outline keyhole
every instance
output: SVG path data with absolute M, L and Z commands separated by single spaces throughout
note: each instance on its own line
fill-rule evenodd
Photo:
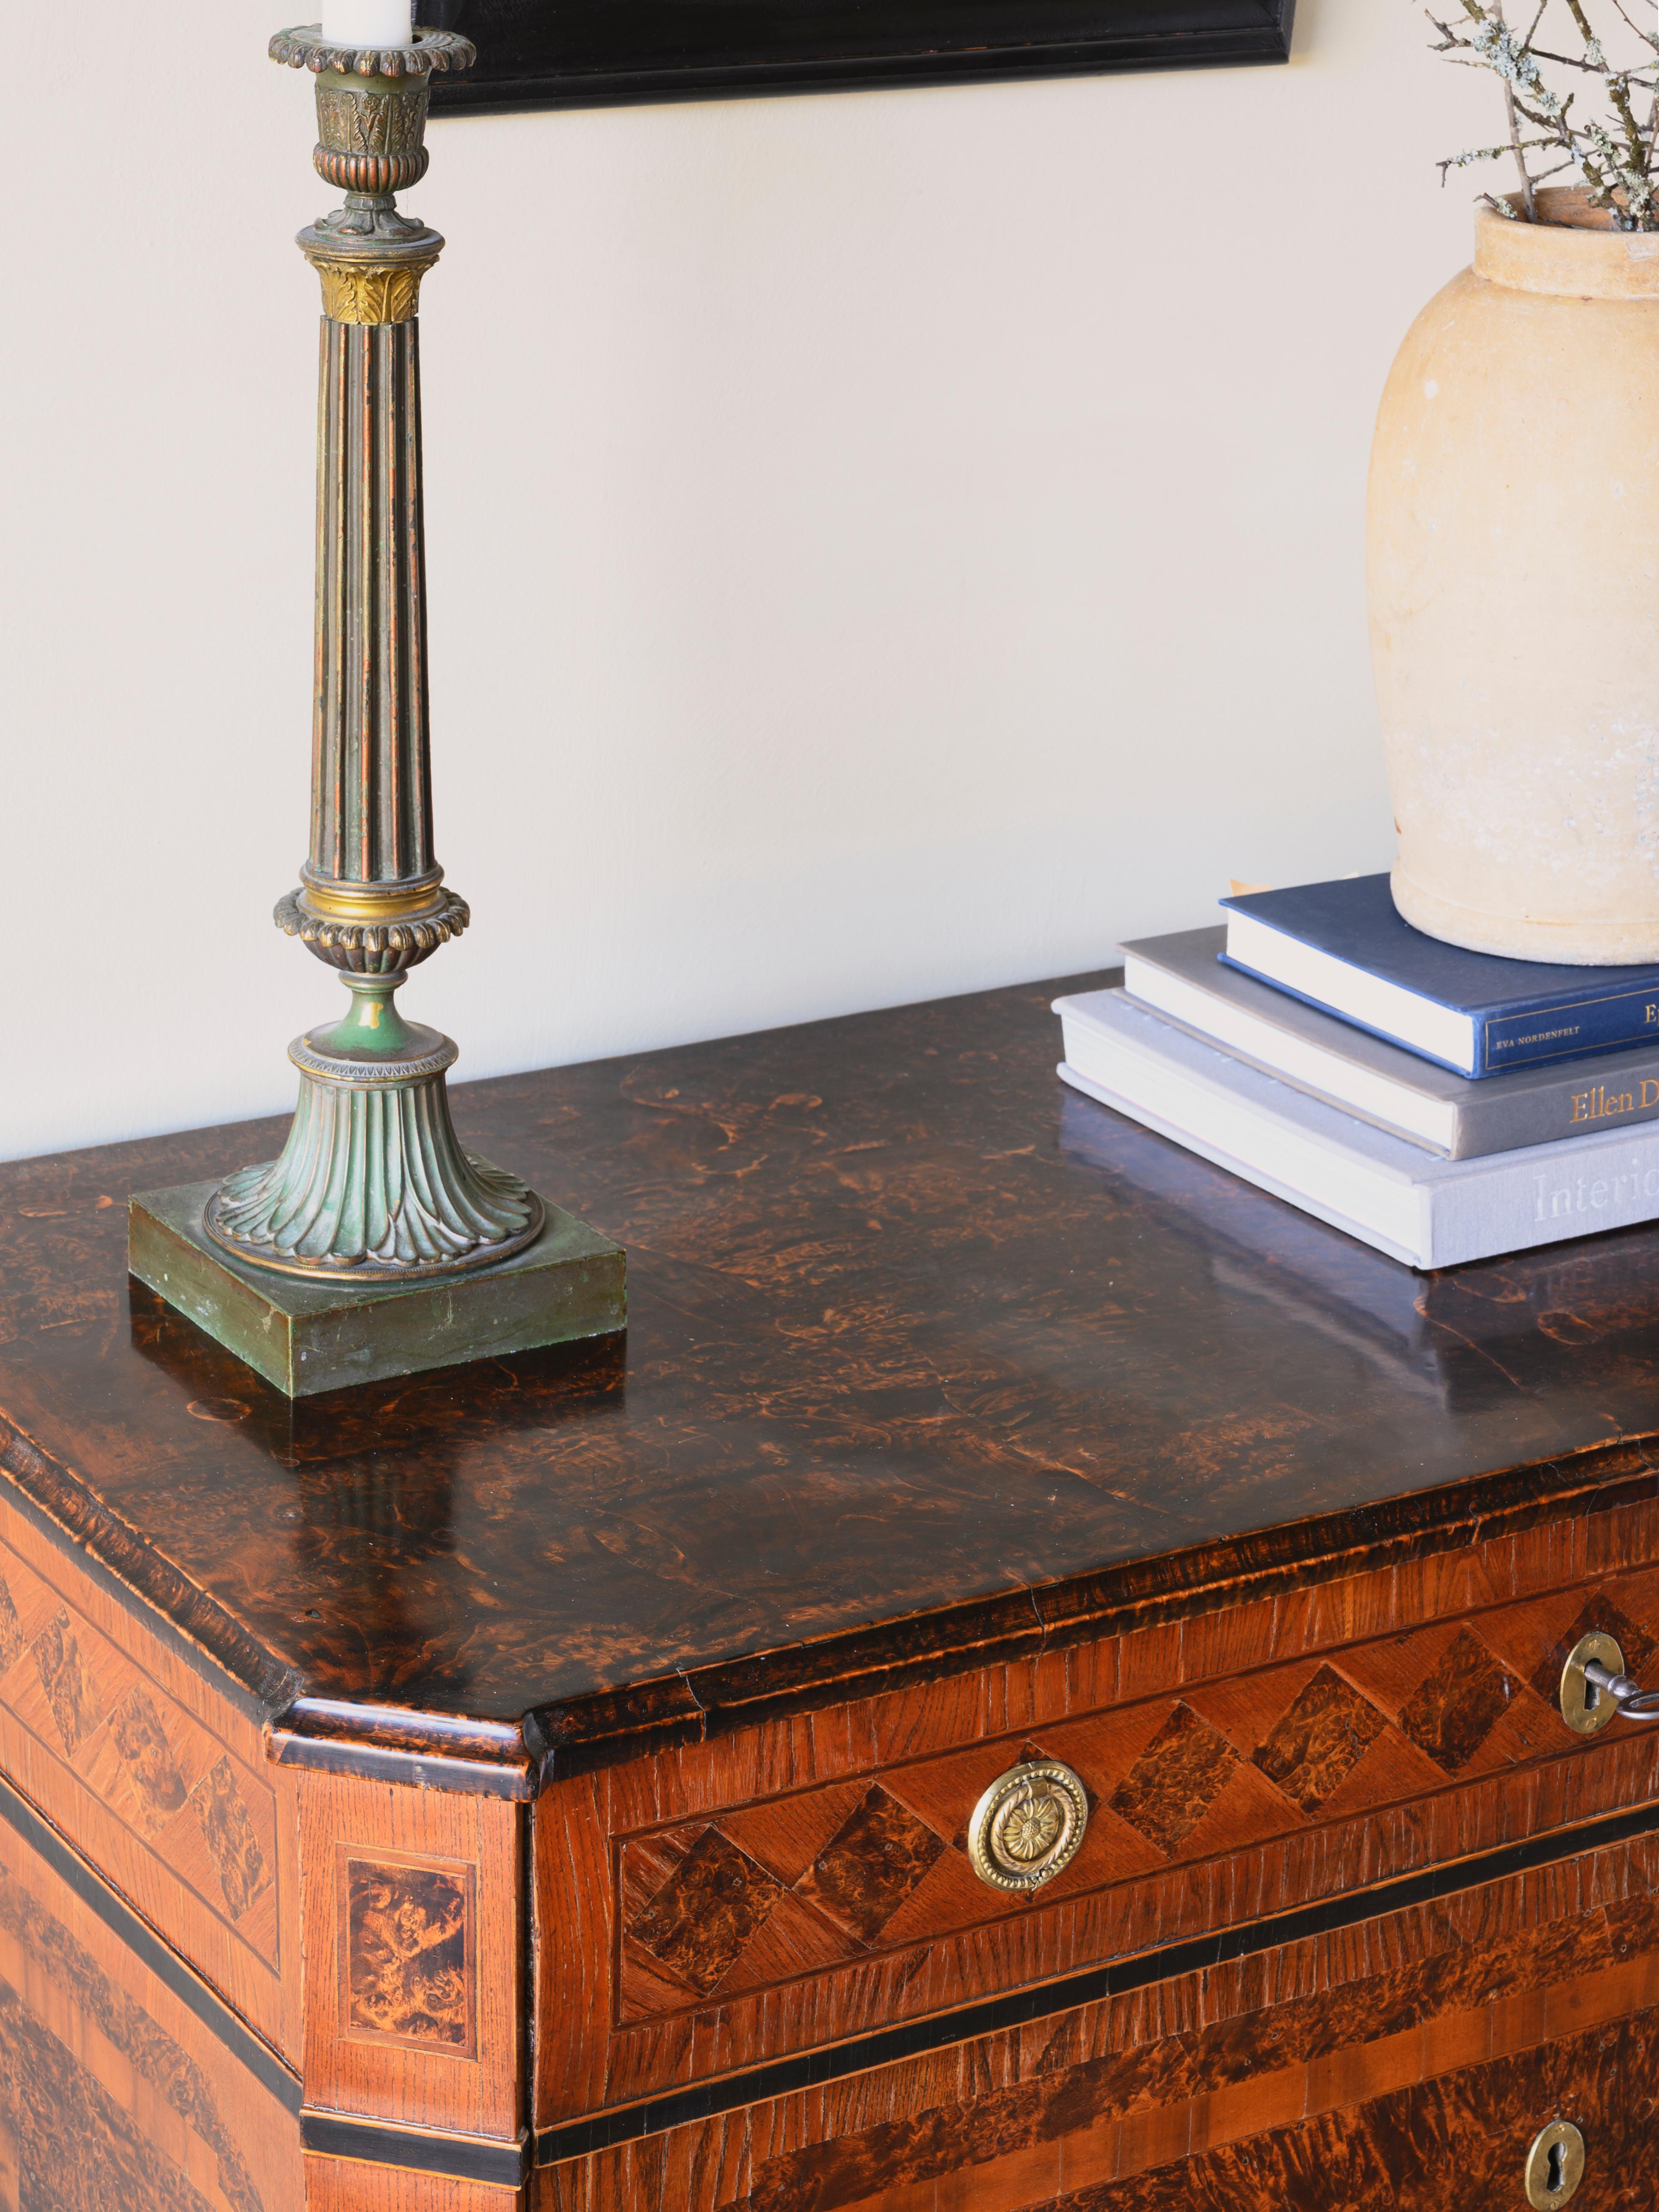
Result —
M 1576 2196 L 1584 2172 L 1585 2148 L 1582 2133 L 1571 2123 L 1558 2120 L 1541 2130 L 1529 2147 L 1523 2172 L 1526 2202 L 1538 2212 L 1556 2212 Z
M 1600 1697 L 1599 1686 L 1586 1675 L 1584 1682 L 1583 1705 L 1586 1711 L 1593 1711 L 1598 1706 Z

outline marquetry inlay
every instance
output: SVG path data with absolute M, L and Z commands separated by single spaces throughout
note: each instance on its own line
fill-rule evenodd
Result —
M 474 1868 L 361 1855 L 343 1847 L 339 1860 L 341 2032 L 472 2057 L 477 2046 L 475 1975 L 476 1873 Z
M 270 1785 L 7 1546 L 0 1543 L 0 1707 L 173 1875 L 185 1882 L 213 1916 L 272 1964 L 279 1954 L 274 1882 L 275 1802 Z
M 204 2070 L 148 2011 L 115 1983 L 70 1929 L 40 1902 L 5 1863 L 21 1853 L 15 1833 L 0 1831 L 0 2208 L 17 2212 L 276 2212 L 248 2173 L 233 2114 L 228 2118 Z
M 1121 1708 L 1071 1716 L 1017 1745 L 980 1745 L 842 1784 L 630 1837 L 623 1843 L 619 2022 L 626 2024 L 813 1976 L 1103 1885 L 1240 1850 L 1355 1814 L 1415 1803 L 1464 1780 L 1573 1748 L 1553 1701 L 1563 1654 L 1585 1623 L 1607 1628 L 1639 1671 L 1659 1647 L 1630 1611 L 1659 1609 L 1624 1584 L 1626 1601 L 1560 1598 L 1462 1621 L 1446 1620 Z M 968 1826 L 981 1790 L 1018 1760 L 1061 1760 L 1075 1772 L 1089 1798 L 1089 1822 L 1075 1858 L 1030 1904 L 1001 1899 L 970 1875 Z

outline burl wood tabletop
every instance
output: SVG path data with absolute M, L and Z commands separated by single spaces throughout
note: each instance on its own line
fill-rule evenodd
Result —
M 1295 1559 L 1423 1541 L 1578 1487 L 1588 1499 L 1654 1487 L 1643 1437 L 1659 1427 L 1659 1231 L 1634 1231 L 1422 1278 L 1073 1094 L 1058 1081 L 1052 997 L 1098 978 L 1073 978 L 465 1087 L 453 1096 L 460 1135 L 628 1248 L 629 1337 L 289 1403 L 125 1274 L 128 1193 L 210 1175 L 276 1148 L 276 1120 L 0 1167 L 0 1460 L 12 1481 L 279 1706 L 295 1692 L 506 1720 L 544 1706 L 602 1731 L 767 1689 L 825 1696 L 836 1679 L 1058 1634 L 1084 1612 Z

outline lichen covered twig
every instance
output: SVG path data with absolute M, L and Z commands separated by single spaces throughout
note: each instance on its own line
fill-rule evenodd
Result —
M 1474 148 L 1440 162 L 1443 181 L 1452 169 L 1512 158 L 1520 174 L 1519 208 L 1510 198 L 1486 195 L 1487 204 L 1506 216 L 1534 222 L 1538 216 L 1536 189 L 1549 178 L 1572 169 L 1581 177 L 1591 201 L 1621 231 L 1659 231 L 1659 33 L 1643 30 L 1623 0 L 1538 0 L 1529 27 L 1522 32 L 1505 19 L 1503 0 L 1461 0 L 1464 20 L 1454 25 L 1429 11 L 1428 19 L 1440 36 L 1437 50 L 1461 63 L 1492 70 L 1502 82 L 1508 140 L 1500 145 Z M 1606 6 L 1617 23 L 1620 52 L 1614 59 L 1588 13 L 1591 5 Z M 1560 18 L 1569 46 L 1577 33 L 1577 51 L 1560 52 L 1537 43 L 1553 11 Z M 1557 89 L 1550 73 L 1566 70 L 1579 81 L 1571 91 Z M 1579 95 L 1599 93 L 1604 112 L 1589 113 Z M 1645 97 L 1645 121 L 1637 112 Z

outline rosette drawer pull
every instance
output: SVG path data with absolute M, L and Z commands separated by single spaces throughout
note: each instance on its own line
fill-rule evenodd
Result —
M 1633 1720 L 1659 1721 L 1659 1690 L 1644 1690 L 1624 1673 L 1624 1655 L 1615 1638 L 1603 1632 L 1590 1632 L 1579 1640 L 1564 1664 L 1560 1686 L 1560 1704 L 1564 1719 L 1575 1732 L 1591 1735 L 1620 1715 Z
M 1070 1863 L 1080 1844 L 1088 1818 L 1088 1796 L 1081 1780 L 1070 1768 L 1057 1761 L 1028 1761 L 1008 1771 L 981 1796 L 970 1819 L 968 1833 L 968 1856 L 977 1876 L 989 1886 L 1007 1892 L 1030 1892 L 1044 1885 Z

